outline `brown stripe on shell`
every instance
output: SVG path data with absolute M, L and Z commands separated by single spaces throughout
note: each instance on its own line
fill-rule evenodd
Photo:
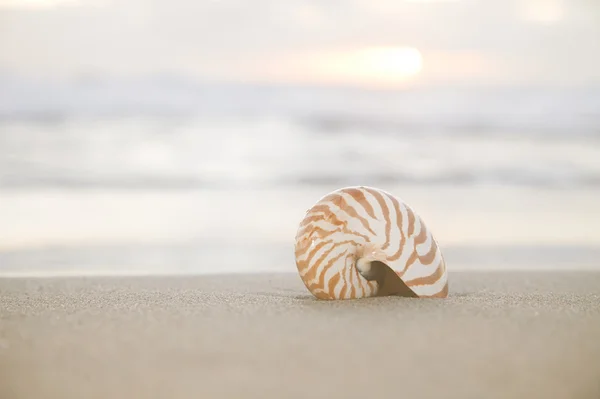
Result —
M 334 193 L 327 197 L 333 197 L 328 200 L 331 201 L 339 208 L 344 210 L 350 217 L 358 219 L 366 230 L 373 235 L 377 235 L 372 229 L 369 224 L 368 220 L 358 214 L 357 210 L 347 202 L 341 193 Z
M 298 269 L 303 270 L 310 266 L 310 268 L 305 275 L 305 278 L 309 281 L 316 277 L 316 272 L 320 264 L 337 248 L 343 245 L 347 244 L 351 244 L 358 245 L 352 240 L 346 240 L 338 243 L 334 243 L 334 245 L 323 253 L 319 258 L 310 265 L 312 260 L 318 251 L 319 250 L 315 250 L 305 261 L 297 261 Z M 324 244 L 329 244 L 333 241 L 329 241 Z
M 314 289 L 313 294 L 317 299 L 323 300 L 327 300 L 331 299 L 329 295 L 324 291 L 322 290 L 318 290 Z M 313 290 L 312 286 L 308 288 L 310 289 L 308 290 Z
M 315 226 L 312 222 L 305 225 L 298 231 L 296 237 L 300 237 L 302 236 L 312 229 L 318 230 L 320 238 L 326 237 L 334 233 L 339 232 L 360 237 L 364 240 L 368 242 L 369 237 L 356 231 L 353 231 L 348 228 L 348 222 L 340 220 L 330 209 L 329 211 L 330 213 L 322 220 L 335 225 L 339 228 L 330 231 L 326 230 L 319 226 Z M 309 237 L 313 237 L 312 236 L 315 232 L 314 230 Z
M 340 297 L 343 298 L 344 298 L 347 291 L 348 283 L 346 276 L 347 262 L 348 256 L 346 256 L 344 263 L 344 267 L 342 272 L 339 273 L 341 273 L 342 281 L 342 289 L 340 293 Z
M 318 283 L 314 284 L 314 288 L 317 288 L 324 289 L 326 272 L 332 267 L 335 262 L 345 255 L 345 252 L 343 252 L 330 259 L 324 267 L 319 277 Z
M 297 236 L 300 237 L 307 233 L 309 231 L 311 231 L 309 238 L 313 236 L 314 234 L 318 234 L 321 238 L 331 233 L 335 232 L 340 231 L 340 227 L 338 227 L 333 230 L 326 230 L 319 226 L 315 226 L 315 225 L 311 223 L 311 224 L 305 226 L 298 232 Z
M 401 277 L 414 263 L 418 259 L 421 264 L 425 266 L 430 264 L 434 260 L 437 249 L 437 247 L 432 237 L 431 241 L 432 245 L 430 249 L 426 255 L 420 256 L 417 251 L 417 245 L 421 244 L 425 242 L 427 237 L 427 230 L 424 224 L 421 219 L 419 219 L 421 230 L 415 238 L 412 252 L 407 261 L 402 271 L 398 272 Z
M 419 259 L 422 265 L 430 265 L 433 261 L 435 258 L 436 254 L 438 250 L 438 247 L 436 243 L 432 237 L 431 241 L 431 245 L 429 251 L 425 255 L 419 256 Z
M 325 215 L 326 214 L 322 213 L 311 212 L 302 222 L 300 225 L 300 228 L 303 228 L 308 225 L 319 221 L 325 220 Z
M 328 284 L 329 294 L 329 299 L 334 299 L 335 287 L 340 279 L 340 273 L 338 272 L 330 279 Z
M 406 207 L 408 218 L 408 229 L 407 234 L 410 238 L 414 233 L 415 223 L 415 215 L 411 208 L 407 206 Z
M 375 212 L 372 206 L 366 197 L 363 191 L 357 188 L 353 188 L 346 191 L 346 193 L 350 195 L 353 199 L 363 207 L 367 213 L 372 219 L 376 219 Z
M 399 272 L 400 277 L 402 277 L 407 270 L 411 267 L 418 258 L 418 255 L 415 249 L 414 248 L 411 254 L 407 260 L 405 265 L 402 271 Z
M 306 251 L 307 247 L 309 247 L 309 242 L 310 240 L 306 237 L 307 238 L 299 239 L 297 238 L 295 246 L 295 253 L 296 257 L 300 256 L 302 253 Z
M 332 240 L 328 240 L 326 241 L 322 241 L 313 247 L 308 254 L 307 258 L 303 261 L 299 261 L 299 263 L 307 265 L 312 259 L 319 250 L 325 246 L 334 242 Z M 306 252 L 306 249 L 305 251 L 302 252 Z
M 300 225 L 298 231 L 297 236 L 300 236 L 305 233 L 310 226 L 319 221 L 324 221 L 333 225 L 337 227 L 344 225 L 344 222 L 338 219 L 334 212 L 327 206 L 323 204 L 317 205 L 308 212 L 303 220 Z
M 375 198 L 382 210 L 382 213 L 384 217 L 385 223 L 385 231 L 386 239 L 385 243 L 381 247 L 381 249 L 384 250 L 388 248 L 390 244 L 391 227 L 390 212 L 388 207 L 382 194 L 379 192 L 369 188 L 363 188 L 368 192 Z
M 350 293 L 350 298 L 355 298 L 356 293 L 356 289 L 354 284 L 350 284 L 351 288 Z
M 420 225 L 420 230 L 419 234 L 415 237 L 414 241 L 414 245 L 416 246 L 421 244 L 425 242 L 427 239 L 428 234 L 426 226 L 424 224 L 421 219 L 419 219 Z M 413 224 L 413 233 L 414 231 L 414 222 Z
M 353 259 L 353 269 L 356 275 L 361 289 L 364 295 L 367 292 L 363 283 L 363 278 L 360 274 L 358 270 L 354 264 L 355 260 L 356 259 Z M 354 256 L 352 257 L 354 258 Z
M 308 281 L 310 281 L 316 277 L 317 277 L 316 272 L 317 274 L 318 267 L 327 257 L 335 247 L 335 245 L 327 251 L 323 252 L 318 259 L 313 262 L 312 261 L 312 265 L 310 265 L 310 260 L 305 261 L 304 265 L 306 265 L 302 268 L 310 267 L 307 271 L 304 276 L 307 280 Z
M 322 212 L 326 221 L 337 226 L 342 225 L 345 223 L 339 219 L 335 213 L 331 208 L 324 204 L 319 204 L 314 207 L 311 211 L 311 213 Z
M 429 297 L 436 298 L 446 298 L 448 295 L 449 286 L 447 281 L 446 283 L 441 291 Z
M 345 277 L 343 273 L 341 273 L 342 275 L 343 283 L 342 288 L 340 294 L 340 298 L 344 298 L 346 293 L 348 284 L 347 283 L 345 280 Z
M 405 283 L 410 287 L 421 285 L 432 285 L 438 281 L 442 276 L 444 272 L 444 264 L 441 259 L 436 268 L 432 274 L 427 276 L 416 278 Z
M 403 222 L 401 210 L 399 200 L 394 197 L 388 194 L 388 198 L 392 201 L 397 216 L 397 220 L 396 220 L 398 228 L 400 232 L 401 240 L 399 247 L 396 253 L 389 257 L 388 258 L 389 261 L 394 261 L 398 260 L 401 256 L 405 247 L 406 239 L 401 227 Z

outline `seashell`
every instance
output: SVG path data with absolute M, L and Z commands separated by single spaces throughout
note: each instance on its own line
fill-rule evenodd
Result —
M 438 244 L 420 217 L 404 202 L 383 190 L 364 186 L 341 188 L 324 196 L 308 210 L 300 224 L 296 235 L 295 248 L 296 265 L 303 283 L 316 298 L 329 300 L 348 299 L 395 295 L 406 297 L 425 298 L 429 297 L 444 298 L 448 296 L 448 286 L 446 265 Z

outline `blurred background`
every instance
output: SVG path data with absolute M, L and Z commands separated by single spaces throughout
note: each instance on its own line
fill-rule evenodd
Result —
M 451 270 L 600 269 L 600 79 L 600 4 L 595 0 L 284 0 L 170 0 L 0 0 L 0 274 L 193 273 L 295 271 L 293 248 L 296 230 L 307 209 L 329 191 L 352 184 L 380 187 L 402 198 L 418 212 L 436 235 Z

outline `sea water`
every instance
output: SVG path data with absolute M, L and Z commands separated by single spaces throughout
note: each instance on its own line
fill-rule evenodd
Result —
M 419 88 L 392 91 L 340 88 L 207 84 L 165 79 L 131 81 L 84 81 L 55 84 L 12 80 L 0 84 L 0 274 L 197 273 L 280 271 L 295 271 L 293 245 L 296 229 L 306 210 L 326 192 L 348 185 L 367 185 L 385 189 L 409 203 L 433 231 L 452 269 L 600 269 L 600 88 Z

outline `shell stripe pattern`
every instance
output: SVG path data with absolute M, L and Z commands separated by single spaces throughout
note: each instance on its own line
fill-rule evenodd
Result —
M 319 299 L 352 299 L 375 296 L 378 288 L 376 281 L 366 279 L 357 269 L 356 262 L 365 247 L 378 248 L 381 259 L 376 259 L 388 265 L 418 297 L 429 297 L 446 298 L 448 293 L 447 271 L 445 261 L 435 239 L 422 220 L 407 204 L 383 190 L 363 186 L 341 188 L 321 198 L 306 214 L 297 231 L 295 247 L 296 264 L 301 278 L 310 292 Z

